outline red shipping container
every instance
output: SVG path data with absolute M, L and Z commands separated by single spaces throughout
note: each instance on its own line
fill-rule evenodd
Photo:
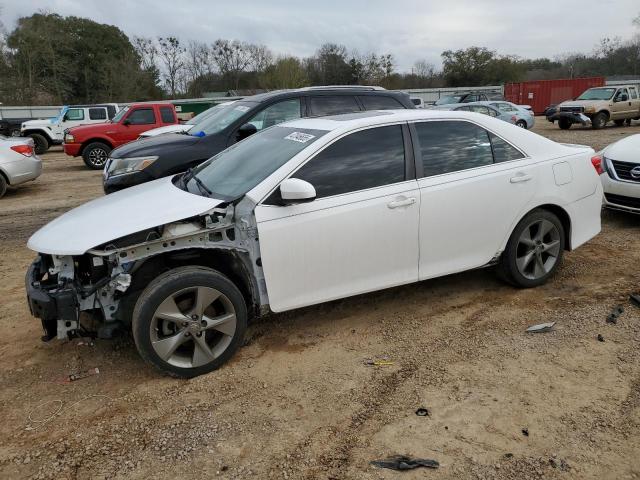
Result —
M 552 104 L 557 104 L 566 100 L 570 100 L 576 97 L 589 88 L 605 86 L 605 77 L 591 77 L 586 78 L 547 80 L 531 81 L 505 84 L 504 89 L 504 95 L 507 100 L 513 103 L 521 105 L 530 105 L 536 115 L 542 114 L 547 107 Z

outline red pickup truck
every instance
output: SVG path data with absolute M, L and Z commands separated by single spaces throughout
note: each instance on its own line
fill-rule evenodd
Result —
M 110 152 L 117 147 L 137 139 L 140 134 L 148 130 L 167 125 L 179 123 L 173 104 L 164 103 L 140 103 L 126 106 L 117 113 L 110 122 L 97 124 L 73 127 L 64 134 L 63 147 L 66 154 L 74 157 L 82 156 L 85 164 L 92 169 L 103 169 Z

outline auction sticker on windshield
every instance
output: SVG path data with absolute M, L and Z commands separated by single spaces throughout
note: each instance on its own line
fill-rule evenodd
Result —
M 312 135 L 300 132 L 294 132 L 283 138 L 287 139 L 301 143 L 305 143 L 316 137 Z

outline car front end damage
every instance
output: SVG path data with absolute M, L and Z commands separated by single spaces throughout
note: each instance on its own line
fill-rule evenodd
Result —
M 257 232 L 251 206 L 245 209 L 246 215 L 236 218 L 235 214 L 242 206 L 242 201 L 240 205 L 214 209 L 202 215 L 122 237 L 91 249 L 82 255 L 39 254 L 28 270 L 25 279 L 28 305 L 32 315 L 40 319 L 44 330 L 43 340 L 65 339 L 82 334 L 96 335 L 100 338 L 111 338 L 117 330 L 129 328 L 136 298 L 154 276 L 176 263 L 212 262 L 214 267 L 234 269 L 252 301 L 253 314 L 260 314 L 268 311 L 268 300 L 261 266 Z M 226 266 L 215 262 L 225 258 Z
M 595 113 L 595 109 L 581 106 L 564 106 L 560 105 L 552 115 L 547 116 L 547 119 L 552 122 L 558 121 L 559 122 L 567 122 L 570 124 L 580 124 L 584 126 L 590 126 L 592 121 L 589 115 L 591 113 Z

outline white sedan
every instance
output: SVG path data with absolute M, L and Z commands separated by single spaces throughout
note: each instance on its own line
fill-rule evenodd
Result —
M 20 137 L 7 137 L 0 134 L 0 197 L 4 196 L 8 187 L 14 187 L 36 179 L 42 174 L 42 162 L 35 152 L 33 139 Z
M 534 287 L 547 281 L 559 267 L 564 251 L 577 248 L 600 232 L 602 187 L 592 161 L 592 148 L 560 144 L 491 117 L 467 112 L 420 110 L 362 112 L 340 116 L 297 120 L 270 127 L 231 147 L 187 173 L 150 182 L 96 199 L 58 218 L 34 234 L 27 245 L 39 255 L 27 273 L 28 302 L 33 315 L 40 318 L 49 337 L 65 338 L 79 329 L 79 311 L 86 311 L 101 323 L 100 336 L 108 336 L 116 327 L 131 328 L 140 356 L 163 372 L 180 377 L 192 377 L 219 368 L 242 343 L 248 319 L 270 311 L 279 312 L 495 264 L 501 277 L 518 287 Z
M 627 211 L 640 214 L 640 134 L 636 134 L 624 138 L 608 146 L 595 157 L 595 161 L 599 163 L 602 183 L 604 190 L 604 206 L 608 208 Z

